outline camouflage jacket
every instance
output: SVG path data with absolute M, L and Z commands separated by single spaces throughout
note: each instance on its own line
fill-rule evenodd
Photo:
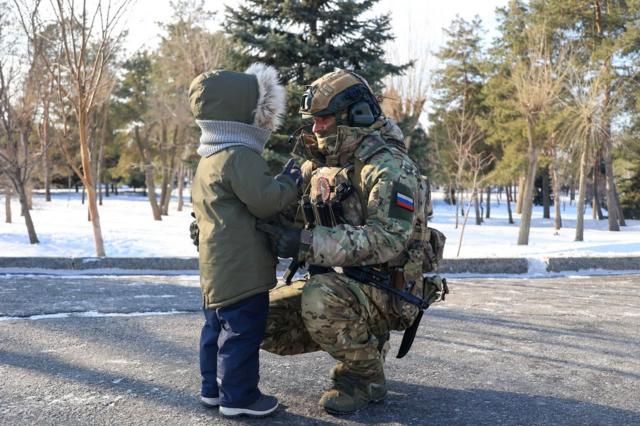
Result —
M 338 137 L 343 137 L 342 146 L 352 151 L 342 152 L 341 167 L 322 167 L 310 169 L 308 165 L 302 167 L 309 178 L 308 193 L 312 202 L 319 200 L 329 202 L 334 199 L 337 186 L 343 182 L 349 182 L 357 189 L 342 202 L 343 218 L 335 227 L 315 226 L 311 231 L 311 243 L 300 254 L 300 259 L 310 264 L 325 266 L 350 266 L 388 264 L 393 266 L 405 264 L 408 259 L 407 246 L 414 234 L 419 215 L 416 214 L 420 188 L 420 174 L 415 164 L 400 147 L 385 140 L 378 130 L 342 127 Z

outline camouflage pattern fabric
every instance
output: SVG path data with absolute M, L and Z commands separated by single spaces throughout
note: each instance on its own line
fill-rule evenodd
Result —
M 395 198 L 399 192 L 408 196 L 414 200 L 418 198 L 420 176 L 417 168 L 406 154 L 395 148 L 387 148 L 381 138 L 365 138 L 359 145 L 349 141 L 343 142 L 342 146 L 357 145 L 354 155 L 357 159 L 364 157 L 364 164 L 360 177 L 363 195 L 363 200 L 366 204 L 366 213 L 359 223 L 350 217 L 347 223 L 332 227 L 316 226 L 313 230 L 313 244 L 305 260 L 311 264 L 326 266 L 349 266 L 371 264 L 380 264 L 396 260 L 401 264 L 400 260 L 413 233 L 417 215 L 410 211 L 397 206 Z M 310 187 L 312 200 L 323 195 L 326 177 L 321 168 L 316 170 L 312 176 Z M 335 190 L 335 182 L 329 182 L 330 191 Z M 353 137 L 363 137 L 357 133 Z M 350 197 L 358 197 L 355 193 Z M 366 157 L 372 152 L 371 158 Z
M 261 346 L 264 350 L 281 355 L 292 355 L 320 350 L 324 350 L 337 360 L 343 363 L 347 370 L 361 377 L 375 377 L 383 375 L 383 362 L 389 348 L 387 334 L 397 320 L 390 313 L 389 306 L 392 300 L 386 292 L 367 286 L 335 272 L 315 275 L 307 281 L 298 281 L 289 286 L 280 287 L 270 292 L 270 306 L 266 336 Z
M 422 289 L 422 250 L 409 250 L 408 243 L 422 236 L 421 219 L 421 181 L 418 169 L 403 150 L 386 142 L 377 130 L 338 126 L 340 153 L 328 161 L 331 167 L 306 167 L 307 192 L 312 201 L 332 202 L 339 183 L 348 182 L 358 188 L 342 204 L 344 212 L 343 222 L 331 227 L 317 225 L 312 231 L 312 246 L 303 260 L 310 264 L 331 267 L 369 265 L 400 266 L 405 267 L 405 279 L 415 281 Z M 418 308 L 398 300 L 387 292 L 356 281 L 336 272 L 313 275 L 306 281 L 278 288 L 270 293 L 270 310 L 266 337 L 261 348 L 277 354 L 290 355 L 323 349 L 344 365 L 340 369 L 363 379 L 384 377 L 383 361 L 388 348 L 388 331 L 406 329 L 417 316 Z M 398 193 L 410 206 L 398 202 Z
M 322 349 L 311 337 L 303 321 L 301 307 L 301 299 L 306 281 L 297 281 L 288 286 L 281 286 L 270 292 L 269 299 L 269 312 L 266 330 L 266 335 L 262 343 L 261 348 L 269 352 L 281 355 L 293 355 L 317 351 Z

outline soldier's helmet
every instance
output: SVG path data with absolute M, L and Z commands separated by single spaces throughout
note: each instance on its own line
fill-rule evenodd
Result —
M 369 85 L 363 77 L 351 71 L 340 69 L 320 77 L 308 86 L 301 99 L 299 112 L 306 118 L 317 116 L 336 115 L 339 125 L 346 125 L 352 127 L 367 127 L 372 125 L 382 113 L 380 106 Z

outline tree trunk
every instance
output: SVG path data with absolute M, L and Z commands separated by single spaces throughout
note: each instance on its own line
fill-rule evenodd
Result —
M 618 212 L 618 206 L 616 202 L 616 196 L 615 183 L 613 171 L 613 164 L 611 152 L 611 141 L 609 137 L 606 137 L 604 143 L 604 150 L 603 154 L 604 156 L 605 170 L 606 192 L 606 199 L 608 215 L 608 227 L 609 231 L 620 231 Z
M 27 207 L 29 210 L 33 210 L 33 186 L 30 177 L 27 177 L 27 179 L 24 186 L 25 187 L 25 191 L 27 202 Z
M 152 208 L 152 212 L 154 220 L 160 221 L 162 220 L 161 213 L 161 209 L 158 203 L 156 196 L 156 189 L 154 179 L 153 169 L 153 165 L 149 164 L 145 164 L 145 177 L 147 197 L 149 201 Z
M 168 167 L 165 167 L 163 175 L 163 198 L 161 198 L 162 214 L 166 216 L 168 215 L 169 205 L 173 188 L 173 184 L 176 174 L 176 157 L 178 142 L 178 138 L 179 130 L 177 125 L 174 129 L 172 146 L 169 152 L 169 162 Z
M 490 218 L 491 198 L 491 188 L 489 185 L 486 189 L 486 213 L 485 217 L 488 219 Z
M 97 189 L 99 200 L 99 204 L 101 207 L 103 203 L 102 190 L 102 179 L 104 163 L 104 138 L 101 138 L 99 145 L 99 151 L 98 155 L 96 175 Z
M 475 219 L 476 225 L 481 225 L 482 223 L 482 215 L 480 211 L 480 204 L 478 194 L 479 190 L 475 189 L 473 191 L 473 199 L 475 214 Z
M 512 213 L 511 204 L 511 197 L 512 199 L 511 192 L 511 186 L 510 184 L 506 186 L 506 196 L 507 208 L 508 212 L 509 224 L 514 224 Z
M 586 193 L 587 177 L 588 159 L 587 148 L 583 146 L 583 151 L 581 155 L 580 166 L 579 189 L 578 193 L 577 208 L 576 215 L 577 213 L 576 228 L 575 241 L 584 241 L 584 214 Z
M 17 188 L 15 188 L 17 193 L 22 212 L 25 219 L 30 244 L 37 244 L 39 243 L 32 218 L 30 214 L 30 210 L 28 206 L 28 200 L 23 183 L 19 183 Z
M 616 187 L 614 185 L 613 190 L 614 192 L 615 202 L 618 214 L 617 216 L 619 221 L 620 226 L 626 226 L 626 220 L 625 222 L 623 211 L 621 207 L 618 192 Z
M 617 199 L 613 169 L 613 164 L 611 151 L 612 147 L 611 136 L 611 119 L 607 117 L 606 128 L 607 132 L 603 144 L 603 151 L 605 167 L 606 197 L 608 216 L 608 227 L 609 231 L 620 231 L 620 225 L 624 225 L 621 210 Z M 597 33 L 602 38 L 604 37 L 602 21 L 602 14 L 600 0 L 595 0 L 595 14 L 594 18 Z M 605 96 L 603 103 L 605 108 L 609 107 L 611 92 L 611 83 L 609 82 L 605 91 Z M 607 73 L 611 66 L 611 58 L 609 57 L 605 63 Z
M 525 181 L 526 181 L 525 177 L 520 176 L 518 183 L 518 190 L 516 196 L 516 204 L 515 213 L 518 214 L 522 214 L 523 204 L 524 195 L 525 189 Z
M 93 232 L 96 252 L 96 256 L 101 257 L 106 256 L 101 228 L 100 219 L 92 176 L 92 168 L 90 162 L 90 155 L 88 147 L 87 134 L 87 120 L 86 111 L 80 111 L 78 115 L 78 124 L 83 172 L 82 180 L 86 189 Z
M 160 198 L 159 203 L 161 211 L 161 214 L 164 214 L 163 208 L 167 194 L 168 173 L 167 154 L 166 149 L 168 144 L 166 123 L 163 120 L 161 127 L 161 145 L 160 152 L 162 171 L 161 175 L 160 194 Z
M 169 214 L 169 206 L 171 199 L 171 195 L 174 187 L 174 183 L 176 176 L 177 172 L 174 165 L 172 160 L 171 170 L 171 174 L 167 183 L 167 188 L 164 202 L 162 206 L 162 214 L 166 216 Z
M 43 165 L 43 175 L 45 194 L 45 201 L 50 203 L 51 199 L 51 161 L 50 161 L 48 149 L 45 149 L 43 153 L 42 159 Z
M 527 125 L 529 144 L 528 149 L 528 159 L 526 181 L 524 188 L 524 192 L 522 195 L 522 212 L 517 245 L 528 245 L 531 222 L 533 205 L 533 192 L 537 167 L 538 155 L 538 150 L 535 146 L 534 123 L 529 122 Z
M 179 212 L 183 210 L 184 200 L 183 196 L 184 188 L 184 163 L 181 162 L 179 166 L 178 167 L 178 194 L 177 211 L 180 211 Z
M 11 201 L 11 197 L 12 191 L 9 185 L 8 184 L 5 188 L 5 222 L 8 223 L 12 223 Z
M 593 220 L 603 220 L 604 217 L 602 212 L 600 198 L 600 193 L 599 189 L 600 185 L 600 169 L 599 152 L 595 156 L 593 166 L 593 186 L 592 209 Z
M 550 203 L 549 180 L 549 176 L 548 169 L 543 169 L 542 176 L 542 190 L 543 212 L 543 218 L 550 219 Z
M 570 199 L 570 204 L 571 206 L 574 200 L 575 202 L 575 183 L 572 177 L 570 188 L 570 195 L 569 193 Z
M 49 153 L 49 106 L 50 104 L 48 96 L 43 99 L 43 116 L 40 135 L 41 137 L 41 142 L 43 153 L 42 157 L 43 175 L 45 194 L 45 202 L 51 202 L 51 163 Z
M 560 191 L 559 178 L 557 168 L 553 160 L 549 166 L 550 169 L 549 172 L 551 176 L 553 196 L 554 200 L 554 225 L 556 230 L 561 229 L 562 225 L 561 213 L 560 206 Z
M 461 198 L 462 194 L 460 190 L 458 190 L 459 192 L 458 201 L 456 204 L 455 223 L 455 229 L 458 229 L 459 223 L 459 215 L 461 207 L 460 206 L 461 202 Z
M 161 210 L 158 204 L 155 191 L 155 186 L 153 168 L 150 157 L 147 153 L 140 136 L 138 127 L 136 125 L 135 130 L 135 139 L 141 155 L 144 166 L 145 174 L 145 182 L 147 189 L 147 196 L 152 209 L 153 218 L 158 221 L 162 220 L 161 215 Z

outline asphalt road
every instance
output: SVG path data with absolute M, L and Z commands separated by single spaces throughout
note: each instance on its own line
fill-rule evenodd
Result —
M 531 279 L 450 279 L 452 293 L 446 303 L 427 311 L 412 350 L 402 361 L 394 358 L 401 336 L 398 332 L 392 335 L 392 351 L 386 365 L 390 392 L 385 402 L 353 415 L 340 417 L 329 416 L 316 403 L 329 382 L 327 373 L 334 363 L 327 354 L 318 352 L 294 357 L 281 357 L 262 352 L 261 389 L 278 397 L 283 407 L 266 424 L 344 424 L 515 425 L 527 424 L 640 425 L 640 275 Z M 201 321 L 199 288 L 196 276 L 110 277 L 8 276 L 0 276 L 0 425 L 67 424 L 186 425 L 260 423 L 254 420 L 228 421 L 198 404 L 199 382 L 197 344 Z

